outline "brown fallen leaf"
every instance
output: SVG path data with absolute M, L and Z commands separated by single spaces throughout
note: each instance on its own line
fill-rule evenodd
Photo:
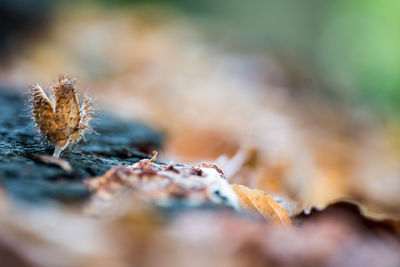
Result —
M 291 221 L 290 218 L 286 212 L 271 196 L 264 192 L 260 190 L 255 189 L 251 189 L 247 187 L 242 185 L 232 184 L 232 187 L 238 196 L 239 200 L 239 205 L 244 211 L 248 211 L 260 213 L 264 217 L 268 220 L 276 224 L 279 224 L 287 226 L 291 225 Z
M 323 211 L 329 208 L 342 205 L 343 206 L 353 207 L 353 208 L 357 209 L 361 217 L 372 222 L 379 224 L 388 226 L 393 231 L 398 234 L 400 234 L 400 215 L 398 214 L 387 212 L 375 206 L 369 205 L 359 200 L 351 198 L 339 198 L 331 202 L 324 206 L 313 206 L 308 208 L 308 210 L 304 210 L 305 214 L 310 214 L 314 211 Z

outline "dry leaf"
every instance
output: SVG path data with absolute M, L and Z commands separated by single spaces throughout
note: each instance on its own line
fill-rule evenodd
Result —
M 362 216 L 370 220 L 377 222 L 389 221 L 396 222 L 398 225 L 400 221 L 400 214 L 396 213 L 385 212 L 385 210 L 375 206 L 366 204 L 361 201 L 354 198 L 339 198 L 330 202 L 325 205 L 307 207 L 309 208 L 304 213 L 310 213 L 313 208 L 320 211 L 324 210 L 330 206 L 340 203 L 351 204 L 358 208 L 359 211 Z
M 286 226 L 291 225 L 291 221 L 285 210 L 270 196 L 266 193 L 260 190 L 255 189 L 251 189 L 247 187 L 242 185 L 232 184 L 231 186 L 237 194 L 239 199 L 239 204 L 242 209 L 246 211 L 258 212 L 269 221 L 279 224 L 286 225 Z

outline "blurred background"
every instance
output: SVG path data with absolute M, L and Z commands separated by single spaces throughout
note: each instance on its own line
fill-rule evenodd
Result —
M 345 1 L 339 0 L 332 2 L 312 0 L 296 1 L 292 0 L 276 1 L 251 0 L 244 4 L 240 1 L 184 1 L 178 0 L 156 1 L 131 1 L 127 0 L 111 1 L 48 1 L 44 0 L 34 1 L 25 0 L 19 1 L 9 1 L 5 0 L 1 2 L 2 22 L 1 50 L 13 48 L 19 57 L 23 51 L 20 44 L 14 38 L 24 38 L 28 35 L 38 35 L 38 30 L 42 35 L 49 23 L 64 8 L 78 9 L 83 6 L 94 6 L 113 13 L 120 9 L 148 9 L 157 10 L 157 14 L 152 13 L 152 19 L 166 15 L 183 18 L 194 24 L 210 42 L 235 51 L 267 53 L 280 63 L 289 77 L 286 85 L 301 89 L 312 89 L 329 98 L 339 98 L 351 104 L 362 105 L 369 109 L 395 118 L 399 110 L 400 93 L 399 86 L 400 42 L 399 19 L 400 4 L 397 0 L 372 1 Z M 32 41 L 26 41 L 24 49 L 28 49 Z
M 96 101 L 98 113 L 111 113 L 129 121 L 142 121 L 165 136 L 165 145 L 158 155 L 159 161 L 192 164 L 205 161 L 217 163 L 231 182 L 262 190 L 271 195 L 293 219 L 295 226 L 291 230 L 270 228 L 257 220 L 209 211 L 208 216 L 196 211 L 162 221 L 158 212 L 143 210 L 137 205 L 113 221 L 104 222 L 87 215 L 85 209 L 71 210 L 55 206 L 45 213 L 9 211 L 0 215 L 0 238 L 7 244 L 0 254 L 11 247 L 38 265 L 51 266 L 70 266 L 67 260 L 76 258 L 75 266 L 126 266 L 127 261 L 157 266 L 164 261 L 174 266 L 208 266 L 265 266 L 266 261 L 292 267 L 301 259 L 305 267 L 319 262 L 331 266 L 376 266 L 398 266 L 400 199 L 400 0 L 340 0 L 330 1 L 308 0 L 222 0 L 218 1 L 170 0 L 102 0 L 66 1 L 44 0 L 0 0 L 0 89 L 24 94 L 32 83 L 40 83 L 45 90 L 63 72 L 77 78 L 77 85 L 82 93 L 88 92 Z M 350 209 L 334 206 L 344 199 L 353 203 Z M 130 143 L 129 136 L 113 138 L 113 142 Z M 308 212 L 313 208 L 322 209 L 320 218 L 316 210 L 307 218 Z M 0 203 L 7 203 L 6 196 L 0 189 Z M 37 250 L 38 240 L 43 240 L 43 250 Z M 71 233 L 78 233 L 78 238 L 70 238 Z M 373 260 L 387 261 L 385 265 Z M 56 234 L 48 234 L 51 228 Z

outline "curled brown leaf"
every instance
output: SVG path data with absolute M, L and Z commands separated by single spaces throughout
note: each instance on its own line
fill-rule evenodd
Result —
M 255 189 L 251 189 L 247 187 L 242 185 L 232 184 L 232 187 L 238 196 L 239 200 L 239 204 L 241 208 L 245 211 L 255 212 L 260 214 L 269 221 L 273 223 L 288 226 L 292 224 L 290 218 L 286 212 L 271 196 L 264 192 L 260 190 Z

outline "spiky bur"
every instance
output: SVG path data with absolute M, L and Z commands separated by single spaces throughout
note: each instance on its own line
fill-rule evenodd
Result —
M 36 125 L 39 134 L 55 148 L 53 156 L 58 158 L 62 152 L 71 145 L 77 145 L 80 139 L 84 138 L 84 134 L 89 131 L 94 131 L 89 124 L 93 117 L 93 106 L 91 101 L 88 96 L 84 95 L 84 100 L 82 106 L 80 105 L 75 85 L 77 80 L 66 75 L 60 75 L 58 79 L 48 88 L 52 95 L 48 98 L 40 85 L 35 84 L 31 87 L 29 101 L 32 113 L 32 117 Z

